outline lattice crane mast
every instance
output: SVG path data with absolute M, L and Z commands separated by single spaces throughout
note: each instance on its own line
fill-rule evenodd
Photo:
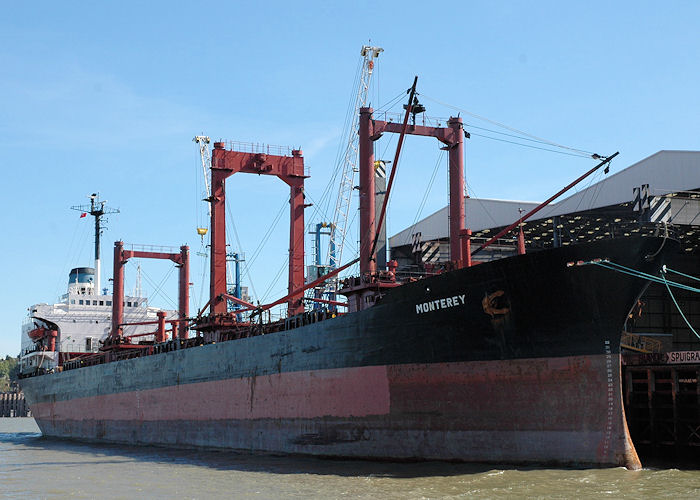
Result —
M 211 163 L 210 138 L 207 136 L 195 136 L 192 142 L 196 142 L 199 146 L 201 163 L 205 188 L 205 197 L 208 198 L 211 196 L 211 189 L 209 184 L 209 180 L 211 176 Z M 211 214 L 211 205 L 207 203 L 209 217 Z
M 349 127 L 345 132 L 348 139 L 340 165 L 341 170 L 341 179 L 337 197 L 329 241 L 328 261 L 330 269 L 336 269 L 341 261 L 346 234 L 347 224 L 354 184 L 354 177 L 357 170 L 359 135 L 359 109 L 367 105 L 368 94 L 375 61 L 384 48 L 365 45 L 361 48 L 362 68 L 356 93 Z

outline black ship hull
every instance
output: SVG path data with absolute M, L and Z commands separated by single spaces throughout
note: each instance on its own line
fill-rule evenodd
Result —
M 232 449 L 246 451 L 393 459 L 438 459 L 472 461 L 640 466 L 625 423 L 620 380 L 620 337 L 627 314 L 646 284 L 643 280 L 594 265 L 569 265 L 603 258 L 649 274 L 658 271 L 665 254 L 676 246 L 663 238 L 627 238 L 559 248 L 505 259 L 445 273 L 386 290 L 374 305 L 364 310 L 279 332 L 195 347 L 24 379 L 22 385 L 37 422 L 45 435 L 104 441 Z

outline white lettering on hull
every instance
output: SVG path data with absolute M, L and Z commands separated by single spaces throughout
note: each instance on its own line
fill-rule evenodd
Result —
M 447 297 L 433 300 L 415 305 L 416 310 L 416 314 L 421 314 L 437 310 L 450 308 L 466 304 L 465 303 L 465 299 L 466 295 L 454 295 L 456 296 Z

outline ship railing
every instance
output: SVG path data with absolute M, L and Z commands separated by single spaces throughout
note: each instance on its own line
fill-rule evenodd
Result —
M 663 349 L 663 341 L 642 335 L 623 332 L 621 339 L 621 348 L 643 353 L 660 353 Z
M 254 143 L 235 141 L 222 141 L 226 149 L 233 151 L 245 153 L 260 154 L 291 157 L 294 150 L 294 148 L 287 146 L 282 146 L 259 143 Z M 308 177 L 311 175 L 311 170 L 309 165 L 304 165 L 304 175 Z
M 284 329 L 287 330 L 294 329 L 303 326 L 319 322 L 336 317 L 338 315 L 326 309 L 322 309 L 318 310 L 308 311 L 285 319 L 284 324 Z
M 151 343 L 135 346 L 131 346 L 127 349 L 121 349 L 105 352 L 95 353 L 87 352 L 72 359 L 63 362 L 60 371 L 66 371 L 116 361 L 159 354 L 167 352 L 199 346 L 205 343 L 202 338 L 198 336 L 185 339 L 176 339 L 156 344 Z
M 26 328 L 33 327 L 33 323 L 36 321 L 43 323 L 43 320 L 34 316 L 28 315 L 30 316 L 27 316 L 23 319 L 22 328 Z
M 447 126 L 448 118 L 434 117 L 427 116 L 424 112 L 419 115 L 416 115 L 416 125 L 419 125 L 427 127 L 434 127 L 441 128 Z M 372 115 L 373 119 L 388 122 L 402 123 L 405 115 L 402 113 L 397 113 L 385 111 L 377 111 L 375 110 Z M 410 121 L 411 125 L 412 121 Z
M 157 245 L 135 244 L 124 245 L 124 248 L 133 251 L 138 251 L 158 253 L 162 253 L 179 254 L 181 250 L 177 247 Z
M 432 272 L 427 272 L 417 265 L 413 265 L 396 272 L 396 277 L 397 281 L 402 281 L 414 279 L 420 279 L 426 277 L 435 275 L 441 273 L 436 267 L 436 271 Z
M 140 345 L 125 345 L 109 351 L 97 353 L 87 352 L 72 359 L 64 361 L 58 371 L 66 371 L 101 364 L 133 358 L 160 354 L 166 352 L 194 347 L 215 341 L 228 341 L 253 336 L 266 334 L 300 327 L 333 318 L 340 315 L 324 309 L 317 311 L 309 311 L 291 318 L 277 320 L 261 324 L 254 323 L 243 325 L 228 332 L 219 334 L 215 339 L 206 339 L 201 335 L 184 339 L 173 339 L 160 343 L 154 343 L 150 341 L 145 341 Z
M 292 156 L 293 147 L 266 144 L 262 143 L 256 143 L 236 141 L 223 141 L 226 149 L 238 152 L 258 154 L 264 154 L 280 156 Z
M 42 346 L 36 345 L 35 346 L 26 348 L 21 352 L 20 356 L 25 356 L 36 352 L 43 351 L 46 349 Z

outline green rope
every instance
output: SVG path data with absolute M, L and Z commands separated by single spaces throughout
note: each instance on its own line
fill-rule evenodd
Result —
M 623 266 L 623 265 L 608 261 L 608 263 L 612 265 L 631 272 L 636 273 L 641 277 L 642 276 L 646 278 L 654 281 L 658 283 L 666 282 L 653 275 L 630 268 Z M 696 288 L 678 282 L 668 281 L 672 286 L 694 292 L 700 293 L 700 289 Z
M 700 281 L 700 278 L 699 278 L 677 271 L 674 270 L 666 267 L 666 271 L 669 271 L 674 273 L 685 277 L 696 281 Z
M 693 292 L 700 293 L 700 289 L 692 287 L 675 282 L 667 280 L 665 276 L 667 270 L 683 276 L 699 281 L 700 279 L 675 271 L 669 269 L 664 265 L 660 272 L 660 278 L 653 275 L 629 268 L 620 264 L 608 261 L 590 261 L 583 264 L 594 264 L 607 269 L 623 273 L 641 279 L 647 279 L 651 281 L 664 284 L 676 308 L 688 327 L 699 340 L 700 335 L 692 326 L 684 314 L 671 290 L 671 286 Z
M 594 264 L 607 269 L 629 275 L 637 278 L 651 281 L 662 284 L 668 284 L 671 286 L 696 293 L 700 293 L 700 289 L 672 281 L 663 280 L 653 275 L 639 271 L 608 261 L 600 261 L 598 262 L 592 261 L 585 264 Z
M 673 294 L 672 293 L 664 275 L 665 273 L 663 269 L 660 274 L 665 284 L 669 294 L 671 297 L 679 313 L 689 328 L 695 335 L 700 340 L 700 336 L 691 325 L 682 311 Z

